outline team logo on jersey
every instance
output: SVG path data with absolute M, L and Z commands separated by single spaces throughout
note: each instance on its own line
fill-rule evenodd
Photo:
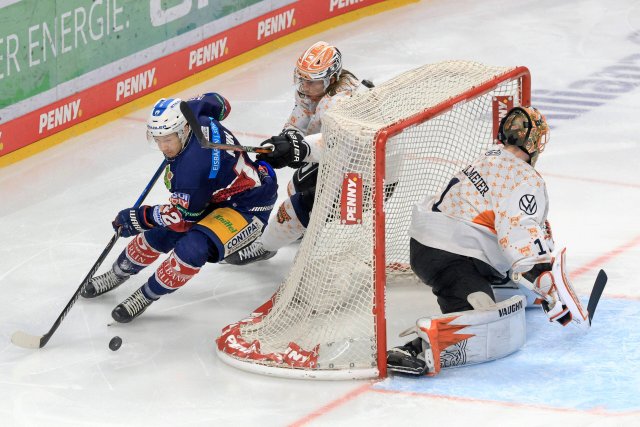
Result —
M 534 215 L 537 211 L 537 203 L 534 195 L 526 194 L 521 197 L 519 203 L 519 207 L 521 211 L 528 215 Z
M 170 169 L 170 164 L 165 167 L 164 180 L 165 186 L 170 192 L 171 188 L 171 181 L 174 175 L 172 171 Z
M 282 204 L 281 204 L 277 212 L 277 216 L 276 218 L 278 223 L 283 224 L 286 222 L 291 221 L 291 217 L 287 212 L 284 203 Z
M 525 246 L 518 249 L 518 250 L 524 257 L 528 257 L 532 255 L 531 249 L 529 246 Z
M 175 192 L 177 193 L 172 193 L 169 200 L 172 205 L 181 207 L 185 209 L 188 209 L 190 201 L 190 195 L 185 193 L 179 193 Z

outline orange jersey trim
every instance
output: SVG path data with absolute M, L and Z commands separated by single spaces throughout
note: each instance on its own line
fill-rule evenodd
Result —
M 490 229 L 493 234 L 497 234 L 495 227 L 495 213 L 490 210 L 486 210 L 480 214 L 475 217 L 472 222 L 486 227 Z

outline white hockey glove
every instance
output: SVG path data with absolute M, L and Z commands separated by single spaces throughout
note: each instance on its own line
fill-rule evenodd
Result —
M 561 300 L 558 294 L 552 271 L 543 271 L 535 280 L 534 285 L 540 295 L 545 299 L 541 301 L 542 309 L 552 322 L 554 321 L 559 323 L 563 326 L 566 326 L 571 320 L 571 316 L 567 307 Z
M 544 300 L 541 304 L 550 321 L 557 322 L 564 326 L 571 323 L 584 331 L 590 327 L 587 310 L 583 307 L 570 281 L 566 270 L 565 263 L 566 248 L 562 248 L 553 261 L 551 271 L 545 270 L 544 264 L 538 264 L 529 272 L 522 274 L 514 274 L 512 279 L 539 294 Z M 530 280 L 532 276 L 537 276 L 534 280 Z
M 566 305 L 563 304 L 558 294 L 557 289 L 552 271 L 552 263 L 546 263 L 536 264 L 530 271 L 520 274 L 513 274 L 512 280 L 530 289 L 542 298 L 540 303 L 545 314 L 549 317 L 550 321 L 559 323 L 565 327 L 571 320 L 571 316 Z

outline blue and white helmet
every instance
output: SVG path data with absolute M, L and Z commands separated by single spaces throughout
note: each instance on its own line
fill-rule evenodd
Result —
M 147 138 L 150 142 L 154 142 L 154 137 L 169 135 L 176 132 L 184 148 L 184 146 L 190 133 L 185 131 L 185 127 L 188 122 L 180 110 L 180 104 L 182 100 L 178 98 L 161 98 L 154 106 L 147 122 Z

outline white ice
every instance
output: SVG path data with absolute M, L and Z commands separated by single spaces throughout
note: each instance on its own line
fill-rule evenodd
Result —
M 340 46 L 347 69 L 379 83 L 401 72 L 426 63 L 450 59 L 468 59 L 495 65 L 526 65 L 532 72 L 535 103 L 548 117 L 553 127 L 551 141 L 538 166 L 549 187 L 554 238 L 569 248 L 569 264 L 577 291 L 585 297 L 599 267 L 607 270 L 610 282 L 589 335 L 579 336 L 548 324 L 541 313 L 529 311 L 529 341 L 517 355 L 490 364 L 447 371 L 437 378 L 326 382 L 276 379 L 243 372 L 223 364 L 214 353 L 214 340 L 222 327 L 245 316 L 269 298 L 286 273 L 297 246 L 282 249 L 274 259 L 241 268 L 227 265 L 209 265 L 183 289 L 160 300 L 132 324 L 107 327 L 111 309 L 144 281 L 146 272 L 112 293 L 96 300 L 79 300 L 45 349 L 27 351 L 10 344 L 10 335 L 19 328 L 38 335 L 47 331 L 112 235 L 110 223 L 117 211 L 133 204 L 162 158 L 145 143 L 144 122 L 148 107 L 86 133 L 18 163 L 0 169 L 0 424 L 4 426 L 101 425 L 261 425 L 493 425 L 640 426 L 640 338 L 637 332 L 640 298 L 635 270 L 639 259 L 640 163 L 640 2 L 631 0 L 605 1 L 590 0 L 454 1 L 423 1 L 353 22 L 296 42 L 180 93 L 158 92 L 158 96 L 187 96 L 204 91 L 219 91 L 232 101 L 232 113 L 225 123 L 248 146 L 279 131 L 292 106 L 291 73 L 296 55 L 320 38 Z M 402 341 L 394 336 L 433 306 L 433 299 L 424 286 L 413 282 L 390 291 L 389 329 L 391 345 Z M 147 199 L 155 204 L 166 200 L 166 192 L 160 182 Z M 115 334 L 123 338 L 123 348 L 113 353 L 106 345 Z M 126 242 L 121 238 L 102 269 L 109 265 Z M 282 194 L 289 174 L 281 174 Z M 574 93 L 592 94 L 581 98 Z

